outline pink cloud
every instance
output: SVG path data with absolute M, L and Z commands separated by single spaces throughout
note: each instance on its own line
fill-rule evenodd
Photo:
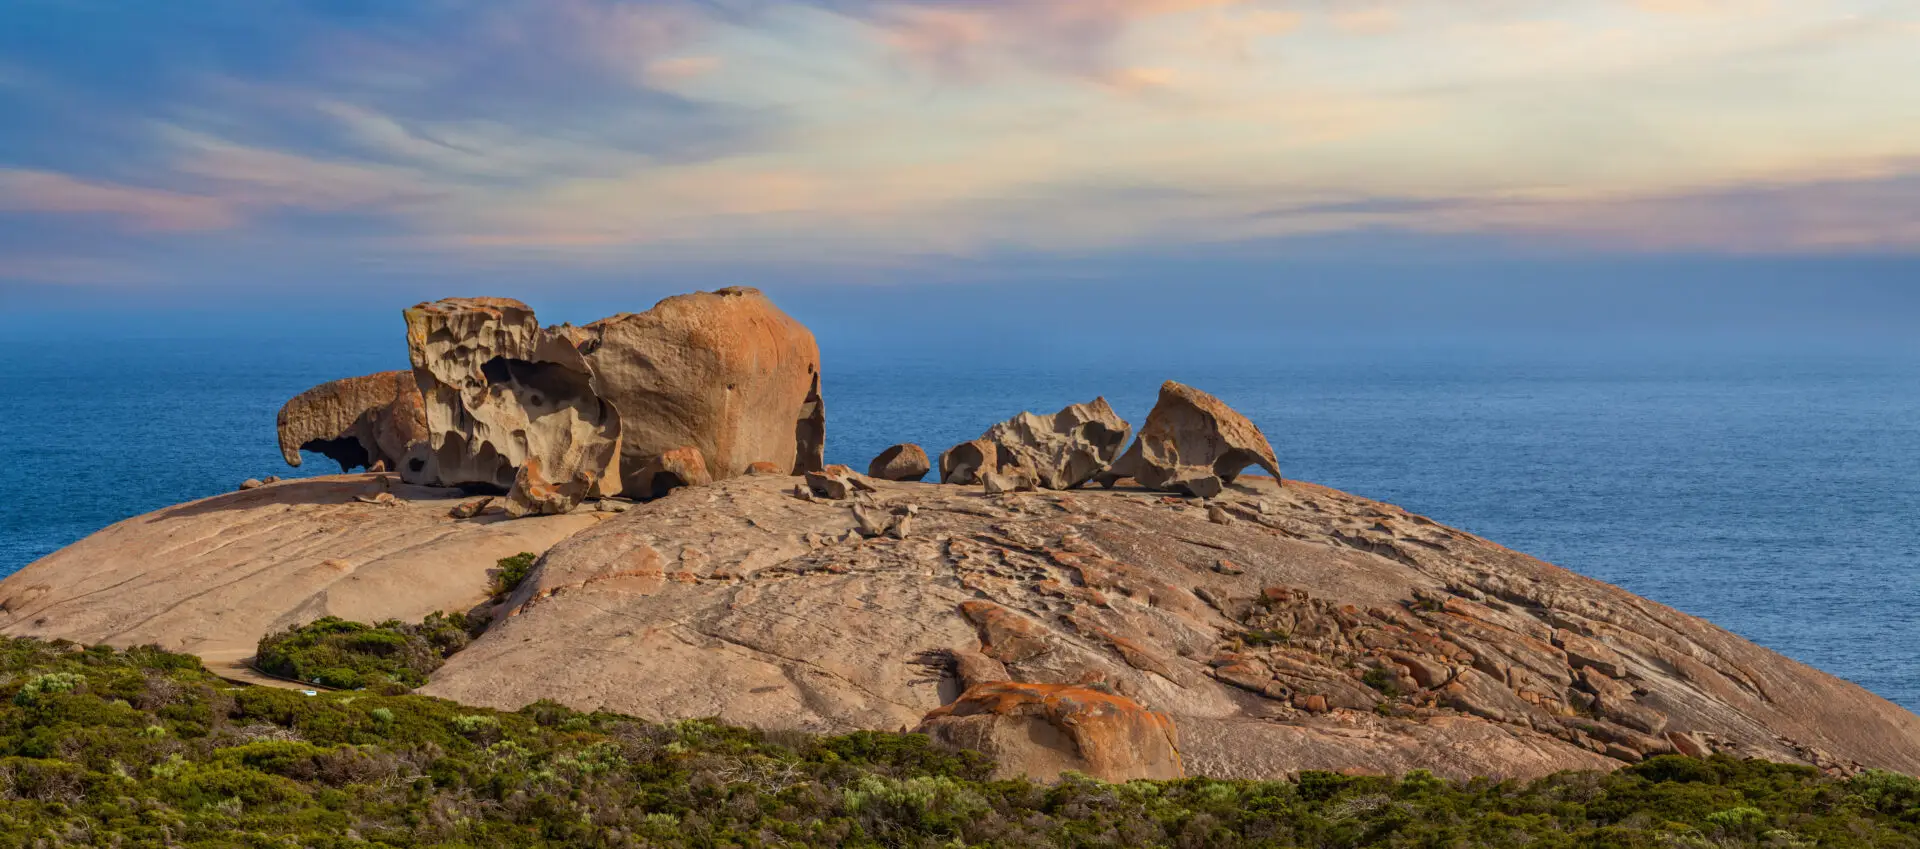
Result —
M 232 227 L 240 221 L 237 212 L 228 202 L 218 198 L 78 179 L 61 173 L 32 170 L 0 170 L 0 211 L 36 213 L 109 215 L 125 219 L 140 229 L 174 231 L 216 230 Z
M 993 60 L 1008 60 L 1038 68 L 1101 80 L 1111 80 L 1115 62 L 1111 54 L 1114 43 L 1134 24 L 1169 15 L 1242 5 L 1247 0 L 1034 0 L 1030 2 L 983 2 L 979 0 L 935 0 L 931 2 L 881 2 L 874 6 L 870 17 L 883 29 L 887 42 L 908 59 L 943 73 L 967 76 L 981 74 Z

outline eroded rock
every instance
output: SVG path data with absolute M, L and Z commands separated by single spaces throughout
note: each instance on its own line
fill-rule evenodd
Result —
M 1174 722 L 1167 715 L 1148 710 L 1127 697 L 1080 686 L 1002 682 L 976 684 L 952 703 L 930 712 L 916 730 L 944 746 L 982 751 L 996 759 L 998 777 L 1026 777 L 1042 781 L 1057 780 L 1064 771 L 1075 771 L 1107 782 L 1185 778 Z
M 448 514 L 451 519 L 470 519 L 481 515 L 492 503 L 494 499 L 491 495 L 478 498 L 463 502 L 450 509 Z
M 732 288 L 665 299 L 644 313 L 615 315 L 584 327 L 541 327 L 530 309 L 516 300 L 491 298 L 449 299 L 406 310 L 412 388 L 401 385 L 396 373 L 327 384 L 294 400 L 282 414 L 282 448 L 296 465 L 299 446 L 329 451 L 344 463 L 398 464 L 409 482 L 502 491 L 512 516 L 565 513 L 592 496 L 658 497 L 673 489 L 749 473 L 817 471 L 823 468 L 825 418 L 816 345 L 810 333 L 754 289 Z M 418 423 L 418 434 L 399 429 L 410 409 Z
M 1249 466 L 1257 465 L 1279 478 L 1278 462 L 1266 437 L 1250 421 L 1210 394 L 1170 380 L 1162 386 L 1158 400 L 1135 442 L 1099 479 L 1109 487 L 1122 478 L 1131 478 L 1143 487 L 1209 498 L 1217 496 Z
M 941 481 L 960 484 L 984 482 L 985 473 L 997 471 L 1015 478 L 1023 477 L 1037 487 L 1058 490 L 1074 489 L 1088 483 L 1108 468 L 1131 432 L 1131 426 L 1116 415 L 1103 396 L 1089 403 L 1072 405 L 1047 418 L 1026 411 L 989 429 L 982 437 L 953 447 L 941 457 Z
M 282 406 L 277 418 L 278 439 L 284 460 L 291 466 L 302 466 L 301 450 L 323 454 L 338 463 L 342 470 L 400 471 L 411 450 L 427 441 L 428 432 L 421 396 L 411 371 L 393 371 L 327 382 L 299 394 Z
M 406 310 L 409 353 L 425 407 L 430 449 L 418 469 L 409 461 L 401 472 L 409 482 L 435 485 L 492 487 L 506 492 L 507 510 L 514 515 L 564 513 L 595 492 L 616 461 L 622 433 L 620 414 L 594 391 L 594 375 L 567 328 L 542 329 L 526 305 L 506 298 L 445 299 Z
M 651 497 L 649 471 L 665 453 L 690 448 L 697 451 L 712 481 L 746 474 L 755 463 L 764 462 L 795 472 L 823 469 L 824 407 L 820 394 L 819 354 L 813 335 L 754 288 L 728 288 L 667 298 L 645 312 L 618 315 L 589 324 L 576 333 L 597 394 L 620 416 L 621 491 L 636 497 Z

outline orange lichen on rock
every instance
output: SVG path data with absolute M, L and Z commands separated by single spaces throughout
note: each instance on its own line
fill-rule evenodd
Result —
M 1063 772 L 1073 771 L 1111 782 L 1178 779 L 1185 776 L 1175 726 L 1167 715 L 1147 709 L 1128 698 L 1085 686 L 999 681 L 973 685 L 954 702 L 928 713 L 917 730 L 943 745 L 978 750 L 995 758 L 1002 777 L 1026 776 L 1038 780 L 1056 780 Z

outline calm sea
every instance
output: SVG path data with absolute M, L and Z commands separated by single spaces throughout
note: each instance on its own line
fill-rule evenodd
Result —
M 1275 442 L 1286 474 L 1389 501 L 1712 620 L 1736 633 L 1861 684 L 1911 709 L 1920 708 L 1920 357 L 1911 352 L 1770 354 L 1760 347 L 1461 345 L 1435 349 L 1324 344 L 1213 358 L 1147 351 L 1131 355 L 906 356 L 883 350 L 826 350 L 829 460 L 859 466 L 893 441 L 917 441 L 936 452 L 1021 409 L 1048 411 L 1104 393 L 1130 421 L 1141 422 L 1161 380 L 1174 378 L 1212 391 L 1254 419 Z M 324 345 L 254 333 L 245 338 L 50 340 L 17 347 L 0 373 L 0 576 L 108 524 L 176 502 L 230 490 L 244 478 L 293 474 L 276 455 L 273 417 L 285 398 L 324 379 L 404 366 L 396 338 Z M 300 473 L 329 473 L 324 458 L 313 458 Z

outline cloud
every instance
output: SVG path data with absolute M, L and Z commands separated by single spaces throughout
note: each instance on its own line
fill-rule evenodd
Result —
M 0 170 L 0 211 L 36 213 L 105 215 L 121 219 L 140 229 L 182 231 L 225 229 L 235 225 L 239 220 L 233 207 L 223 199 L 130 186 L 82 180 L 60 173 L 24 170 Z
M 1620 252 L 1704 252 L 1737 254 L 1828 253 L 1855 251 L 1910 251 L 1920 247 L 1920 162 L 1848 178 L 1702 187 L 1696 189 L 1602 197 L 1523 195 L 1500 197 L 1364 197 L 1308 203 L 1257 211 L 1254 218 L 1276 223 L 1278 232 L 1334 232 L 1359 229 L 1383 229 L 1409 232 L 1478 234 L 1553 245 Z
M 187 263 L 184 232 L 231 249 L 237 267 L 248 253 L 427 270 L 537 261 L 557 270 L 661 261 L 903 263 L 930 256 L 992 256 L 1010 250 L 1066 256 L 1380 229 L 1620 250 L 1920 250 L 1903 176 L 1920 150 L 1920 58 L 1906 48 L 1913 19 L 1857 0 L 1189 0 L 933 0 L 502 0 L 486 4 L 198 0 L 106 12 L 105 0 L 68 0 L 0 11 L 0 212 L 68 237 L 53 241 L 76 256 L 106 244 Z
M 986 2 L 979 0 L 869 0 L 865 2 L 830 4 L 834 9 L 860 18 L 879 28 L 888 44 L 913 64 L 954 78 L 974 78 L 989 74 L 1005 64 L 1102 81 L 1113 80 L 1118 60 L 1114 48 L 1133 26 L 1185 14 L 1243 5 L 1247 0 L 1034 0 L 1016 3 Z M 1274 19 L 1249 18 L 1249 23 L 1270 24 Z

